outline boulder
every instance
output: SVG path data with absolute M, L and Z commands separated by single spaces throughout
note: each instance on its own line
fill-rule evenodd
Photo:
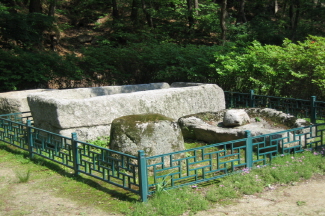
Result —
M 244 109 L 230 109 L 225 112 L 223 120 L 223 124 L 228 127 L 232 127 L 244 125 L 248 123 L 250 123 L 250 118 L 247 113 L 246 113 Z
M 113 120 L 111 127 L 110 139 L 110 149 L 122 152 L 131 155 L 137 156 L 139 150 L 144 150 L 147 157 L 169 153 L 179 151 L 185 150 L 183 137 L 178 123 L 172 119 L 159 114 L 145 114 L 141 115 L 134 115 L 124 116 Z M 150 160 L 150 164 L 156 161 L 154 160 Z

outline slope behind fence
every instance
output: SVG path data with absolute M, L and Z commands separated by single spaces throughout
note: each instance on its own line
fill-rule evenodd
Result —
M 71 137 L 66 137 L 43 130 L 32 126 L 32 117 L 25 113 L 15 113 L 0 116 L 0 140 L 29 152 L 30 158 L 37 155 L 73 169 L 75 174 L 85 174 L 133 192 L 141 197 L 142 201 L 146 201 L 148 196 L 154 193 L 160 188 L 165 190 L 204 182 L 222 177 L 240 170 L 268 164 L 278 155 L 301 152 L 305 148 L 315 148 L 324 145 L 324 133 L 325 123 L 312 125 L 305 127 L 286 130 L 280 132 L 251 137 L 249 130 L 246 134 L 246 138 L 222 143 L 213 144 L 177 152 L 149 157 L 145 157 L 144 151 L 139 151 L 137 157 L 97 146 L 84 142 L 78 141 L 76 134 L 72 133 Z M 317 119 L 323 119 L 324 103 L 322 102 L 272 97 L 251 94 L 226 92 L 226 101 L 233 107 L 239 107 L 262 106 L 288 110 L 291 114 L 295 112 L 306 118 L 313 113 L 317 114 Z

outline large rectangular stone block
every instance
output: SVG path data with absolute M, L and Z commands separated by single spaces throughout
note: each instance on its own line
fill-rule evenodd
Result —
M 156 83 L 151 84 L 120 86 L 113 86 L 97 88 L 90 88 L 63 90 L 53 92 L 48 92 L 36 93 L 28 96 L 28 101 L 34 120 L 35 126 L 69 137 L 72 132 L 77 132 L 79 140 L 92 140 L 100 136 L 108 136 L 110 133 L 110 127 L 111 123 L 114 119 L 122 116 L 138 114 L 153 113 L 158 113 L 176 119 L 186 115 L 202 112 L 210 111 L 214 112 L 225 108 L 224 92 L 221 88 L 213 84 L 207 84 L 189 87 L 169 88 L 168 83 Z
M 22 112 L 26 112 L 30 111 L 27 100 L 27 95 L 33 93 L 41 92 L 46 91 L 50 91 L 46 89 L 36 89 L 34 90 L 12 91 L 8 92 L 0 93 L 0 115 L 3 114 L 17 113 Z

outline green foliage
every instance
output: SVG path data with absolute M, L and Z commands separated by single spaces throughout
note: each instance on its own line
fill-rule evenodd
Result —
M 100 147 L 107 148 L 108 148 L 110 140 L 110 137 L 109 136 L 106 136 L 102 137 L 98 137 L 96 140 L 92 141 L 88 141 L 89 143 Z
M 62 57 L 55 53 L 49 52 L 28 52 L 18 48 L 8 51 L 1 49 L 0 52 L 0 91 L 6 91 L 46 87 L 48 81 L 53 79 L 57 77 L 65 77 L 73 79 L 77 79 L 80 78 L 80 72 L 74 63 L 73 64 L 74 57 L 70 56 Z
M 25 48 L 30 48 L 34 46 L 37 46 L 41 44 L 43 40 L 43 31 L 52 29 L 53 22 L 53 18 L 42 14 L 36 13 L 27 14 L 15 13 L 8 13 L 0 9 L 0 33 L 2 40 L 8 43 L 15 41 L 16 44 Z
M 263 45 L 256 41 L 243 52 L 235 49 L 225 55 L 220 55 L 216 54 L 217 61 L 214 65 L 218 74 L 224 77 L 224 82 L 220 82 L 224 89 L 234 90 L 242 92 L 246 92 L 250 89 L 254 89 L 258 94 L 262 94 L 278 96 L 284 96 L 300 98 L 308 98 L 312 95 L 316 94 L 324 98 L 325 82 L 325 67 L 323 66 L 325 61 L 325 38 L 313 36 L 309 36 L 309 38 L 303 42 L 293 43 L 286 38 L 282 46 L 268 45 Z
M 130 45 L 126 47 L 115 47 L 107 46 L 88 48 L 83 51 L 84 56 L 79 65 L 85 70 L 85 74 L 96 79 L 95 75 L 101 74 L 104 79 L 111 83 L 127 84 L 130 83 L 145 83 L 157 81 L 173 82 L 178 81 L 205 82 L 212 82 L 216 80 L 216 76 L 218 76 L 210 66 L 214 61 L 213 54 L 221 49 L 217 46 L 202 46 L 188 45 L 185 47 L 171 43 L 164 43 L 160 44 L 152 43 L 140 43 Z

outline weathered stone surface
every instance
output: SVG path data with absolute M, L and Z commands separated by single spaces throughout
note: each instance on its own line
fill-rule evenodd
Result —
M 180 127 L 174 120 L 165 116 L 158 114 L 145 114 L 141 115 L 134 115 L 124 116 L 113 120 L 110 135 L 110 149 L 137 156 L 139 150 L 144 150 L 147 157 L 184 150 L 184 142 Z
M 224 125 L 228 127 L 239 126 L 244 125 L 248 123 L 250 123 L 250 118 L 247 113 L 246 113 L 244 109 L 230 109 L 232 110 L 227 110 L 224 115 L 223 122 Z
M 96 137 L 109 135 L 111 121 L 122 116 L 149 113 L 158 113 L 176 119 L 182 116 L 196 113 L 210 111 L 215 112 L 225 108 L 224 91 L 216 85 L 211 84 L 181 88 L 169 88 L 168 83 L 156 83 L 150 84 L 123 86 L 112 86 L 97 88 L 91 88 L 64 90 L 56 91 L 55 95 L 50 92 L 34 94 L 27 98 L 34 120 L 36 128 L 37 127 L 67 136 L 73 131 L 79 131 L 78 136 L 80 140 L 87 140 L 96 139 Z M 103 129 L 96 132 L 96 127 L 107 127 L 106 133 L 102 133 Z
M 0 93 L 0 114 L 5 114 L 22 112 L 26 112 L 30 111 L 27 100 L 27 95 L 29 94 L 46 91 L 52 91 L 49 89 L 37 89 L 33 90 L 15 91 Z
M 246 137 L 246 131 L 249 130 L 252 136 L 257 136 L 267 134 L 276 133 L 271 136 L 266 138 L 266 144 L 268 145 L 276 143 L 281 147 L 283 142 L 288 144 L 284 145 L 288 148 L 299 144 L 299 139 L 303 141 L 305 139 L 302 135 L 301 138 L 296 137 L 295 141 L 292 133 L 278 133 L 279 132 L 290 128 L 289 126 L 294 125 L 292 128 L 308 126 L 310 123 L 302 119 L 298 119 L 291 115 L 288 115 L 276 110 L 255 108 L 244 109 L 248 113 L 250 113 L 251 121 L 255 124 L 248 124 L 232 128 L 224 127 L 223 121 L 226 110 L 222 110 L 214 113 L 210 112 L 204 113 L 200 113 L 183 117 L 178 120 L 179 124 L 181 127 L 183 135 L 185 139 L 195 139 L 204 141 L 210 143 L 218 143 L 241 139 Z M 309 128 L 296 131 L 297 134 L 301 134 L 309 132 Z M 283 124 L 286 128 L 275 127 L 278 124 Z M 262 118 L 270 119 L 272 125 Z M 243 145 L 246 143 L 239 143 L 236 145 Z M 286 124 L 290 125 L 286 126 Z
M 171 84 L 171 87 L 174 88 L 181 87 L 185 87 L 198 86 L 208 84 L 206 83 L 201 83 L 185 82 L 175 82 Z

